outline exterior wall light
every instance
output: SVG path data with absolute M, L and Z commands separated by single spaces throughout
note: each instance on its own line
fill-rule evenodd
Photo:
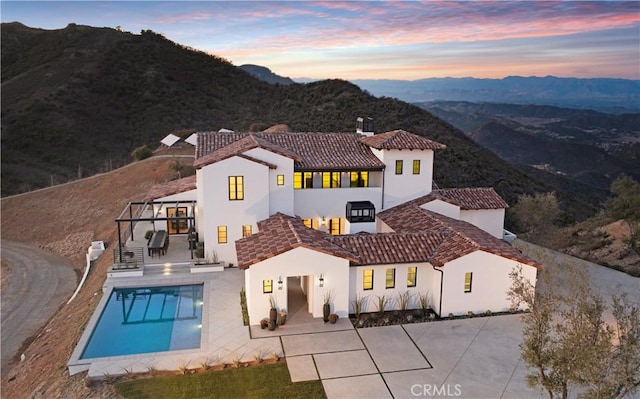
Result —
M 283 286 L 283 281 L 281 276 L 279 276 L 278 283 L 278 289 L 281 290 L 282 290 Z
M 322 216 L 321 218 L 320 225 L 324 226 L 326 224 L 326 220 L 325 216 Z
M 324 287 L 324 275 L 322 274 L 320 274 L 319 281 L 319 287 Z

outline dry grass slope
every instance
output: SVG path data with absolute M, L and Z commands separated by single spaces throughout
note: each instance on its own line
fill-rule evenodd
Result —
M 65 256 L 80 274 L 84 266 L 84 254 L 92 239 L 107 241 L 110 249 L 116 238 L 115 219 L 129 200 L 140 200 L 151 186 L 172 177 L 172 172 L 169 166 L 174 160 L 170 158 L 152 158 L 108 173 L 39 191 L 2 199 L 1 204 L 2 217 L 1 230 L 3 239 L 27 243 L 47 249 Z M 16 363 L 2 380 L 2 398 L 118 398 L 108 384 L 100 384 L 89 387 L 85 386 L 83 374 L 69 376 L 66 367 L 66 363 L 99 299 L 107 268 L 113 260 L 108 250 L 96 263 L 78 297 L 69 305 L 63 307 L 42 329 L 24 351 L 27 361 Z

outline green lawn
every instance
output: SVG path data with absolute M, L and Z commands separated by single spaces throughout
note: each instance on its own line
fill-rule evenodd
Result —
M 189 375 L 179 375 L 127 381 L 118 383 L 115 387 L 117 393 L 128 399 L 139 398 L 167 398 L 172 399 L 185 398 L 288 398 L 326 398 L 322 384 L 319 380 L 313 381 L 292 383 L 289 374 L 286 363 L 278 363 L 253 367 L 232 369 Z

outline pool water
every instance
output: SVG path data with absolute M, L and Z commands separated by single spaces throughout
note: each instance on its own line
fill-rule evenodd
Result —
M 156 287 L 114 288 L 102 313 L 82 354 L 81 359 L 105 357 L 198 348 L 200 347 L 202 322 L 203 284 Z

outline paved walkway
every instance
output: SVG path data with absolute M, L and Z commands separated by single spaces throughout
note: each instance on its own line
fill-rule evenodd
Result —
M 526 370 L 519 360 L 519 349 L 521 326 L 518 314 L 483 318 L 421 323 L 310 334 L 290 335 L 281 337 L 292 381 L 321 380 L 328 398 L 403 398 L 455 396 L 469 398 L 543 398 L 541 392 L 527 388 L 524 378 Z

